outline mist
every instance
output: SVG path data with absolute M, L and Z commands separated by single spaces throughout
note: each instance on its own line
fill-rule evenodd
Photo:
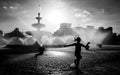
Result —
M 13 37 L 8 39 L 9 38 L 5 39 L 4 37 L 0 37 L 0 46 L 4 46 L 8 44 L 17 44 L 28 45 L 32 45 L 37 41 L 41 46 L 44 45 L 63 45 L 67 44 L 65 45 L 71 44 L 75 42 L 74 39 L 75 38 L 79 36 L 80 37 L 82 41 L 80 42 L 84 44 L 84 46 L 87 42 L 91 42 L 91 46 L 93 45 L 102 44 L 102 43 L 108 35 L 109 34 L 108 30 L 107 32 L 102 32 L 98 29 L 95 29 L 90 26 L 86 27 L 88 28 L 76 27 L 74 28 L 70 27 L 66 27 L 71 25 L 66 25 L 68 26 L 63 27 L 58 30 L 54 33 L 53 34 L 49 32 L 37 30 L 35 31 L 31 31 L 25 32 L 25 34 L 26 38 Z M 67 32 L 66 30 L 67 28 Z

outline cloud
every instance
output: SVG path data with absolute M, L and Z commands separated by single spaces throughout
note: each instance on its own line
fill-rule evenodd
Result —
M 88 16 L 83 13 L 78 13 L 80 14 L 75 14 L 75 17 L 82 18 L 86 18 Z
M 91 15 L 91 13 L 86 10 L 84 10 L 83 13 L 87 15 Z
M 18 8 L 19 7 L 10 6 L 9 9 L 13 9 L 13 10 Z
M 82 23 L 87 22 L 91 21 L 93 16 L 92 13 L 88 12 L 90 11 L 84 10 L 75 9 L 76 11 L 75 10 L 76 14 L 74 16 L 80 20 L 80 22 L 84 22 Z
M 4 23 L 12 21 L 16 21 L 17 19 L 18 18 L 14 15 L 17 13 L 18 9 L 21 5 L 19 2 L 15 2 L 14 0 L 0 0 L 0 17 L 1 15 L 0 22 L 3 23 Z M 16 1 L 17 1 L 18 0 L 16 0 Z
M 3 6 L 3 9 L 7 9 L 7 7 L 5 6 Z
M 2 13 L 1 11 L 0 15 L 1 19 L 0 17 L 0 22 L 3 23 L 9 22 L 13 20 L 15 20 L 16 22 L 17 18 L 11 15 L 8 15 L 10 14 L 6 12 Z
M 119 18 L 115 16 L 120 16 L 120 5 L 119 7 L 120 3 L 120 0 L 72 0 L 68 1 L 66 0 L 66 4 L 67 3 L 71 6 L 75 8 L 73 11 L 77 12 L 83 10 L 89 11 L 92 15 L 91 17 L 88 17 L 95 21 L 97 23 L 98 22 L 102 22 L 100 23 L 107 21 L 107 22 L 111 22 L 112 21 L 108 19 L 113 18 L 115 19 L 113 19 L 114 21 L 119 19 Z M 78 18 L 82 17 L 85 18 L 86 18 L 87 15 L 83 14 L 80 12 L 81 13 L 77 13 L 75 16 Z M 120 24 L 117 22 L 115 24 L 114 22 L 114 26 L 116 24 Z M 112 15 L 115 15 L 111 17 L 108 17 Z
M 0 7 L 4 8 L 2 9 L 0 10 L 2 11 L 4 9 L 17 9 L 21 4 L 18 2 L 13 1 L 9 0 L 10 1 L 3 0 L 5 1 L 0 1 Z
M 78 11 L 75 11 L 76 15 L 75 13 L 75 17 L 84 18 L 85 18 L 93 16 L 90 12 L 86 10 L 82 10 L 82 11 L 78 9 L 74 9 Z
M 6 10 L 14 10 L 19 8 L 15 6 L 14 6 L 3 6 L 2 8 Z
M 103 8 L 101 9 L 102 13 L 105 13 L 105 10 Z

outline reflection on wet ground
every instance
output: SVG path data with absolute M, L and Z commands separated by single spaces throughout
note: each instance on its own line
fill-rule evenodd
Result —
M 70 68 L 69 65 L 73 62 L 75 58 L 74 56 L 74 52 L 72 51 L 64 51 L 56 50 L 58 51 L 47 50 L 49 51 L 44 51 L 46 52 L 42 55 L 37 55 L 36 57 L 36 53 L 25 54 L 19 55 L 10 55 L 6 56 L 6 59 L 8 60 L 4 60 L 4 63 L 1 63 L 0 66 L 0 75 L 39 75 L 37 74 L 42 75 L 78 75 L 75 70 Z M 115 62 L 120 56 L 116 54 L 119 52 L 116 52 L 98 52 L 89 52 L 86 51 L 82 53 L 83 58 L 79 66 L 84 72 L 85 73 L 81 75 L 94 75 L 99 74 L 103 75 L 111 73 L 112 72 L 107 70 L 109 67 L 112 70 L 116 69 L 115 71 L 116 73 L 119 69 L 116 68 L 119 68 L 120 66 L 119 64 L 118 66 L 119 61 Z M 113 65 L 113 60 L 116 64 Z M 112 61 L 112 65 L 111 63 Z M 106 64 L 107 62 L 107 66 Z
M 0 66 L 1 66 L 0 71 L 1 69 L 0 74 L 3 74 L 1 73 L 2 71 L 4 75 L 10 74 L 13 73 L 18 75 L 21 74 L 29 74 L 29 72 L 33 73 L 34 74 L 44 74 L 42 75 L 47 74 L 60 74 L 64 73 L 64 70 L 66 74 L 67 70 L 69 73 L 69 64 L 72 63 L 72 62 L 74 58 L 75 57 L 71 54 L 73 53 L 69 53 L 60 51 L 47 51 L 43 54 L 45 55 L 40 55 L 38 54 L 36 58 L 36 53 L 25 54 L 9 55 L 3 57 L 3 58 L 6 57 L 5 59 L 7 59 L 3 61 Z M 9 71 L 8 69 L 9 67 Z M 17 70 L 19 71 L 16 71 Z

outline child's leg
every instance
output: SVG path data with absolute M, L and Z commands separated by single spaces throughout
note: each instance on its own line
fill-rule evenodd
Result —
M 75 64 L 77 64 L 77 57 L 74 61 Z
M 83 57 L 78 56 L 80 57 L 76 57 L 76 59 L 74 61 L 76 65 L 76 69 L 77 73 L 83 73 L 79 67 L 80 59 Z
M 76 68 L 79 68 L 79 64 L 80 60 L 82 57 L 79 55 L 77 55 L 75 60 L 74 61 L 75 65 L 76 63 Z
M 77 58 L 76 63 L 76 68 L 79 68 L 79 64 L 80 60 L 81 59 Z

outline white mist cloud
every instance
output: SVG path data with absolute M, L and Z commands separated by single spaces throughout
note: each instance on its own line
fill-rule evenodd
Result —
M 12 45 L 16 44 L 14 45 L 23 45 L 24 43 L 22 39 L 17 37 L 13 37 L 9 42 L 8 44 Z
M 52 43 L 52 45 L 63 45 L 64 44 L 61 39 L 57 38 L 55 38 Z
M 24 40 L 24 45 L 33 45 L 36 41 L 37 40 L 32 37 L 29 37 Z
M 3 39 L 5 38 L 0 37 L 0 47 L 4 46 L 8 43 L 7 40 Z

